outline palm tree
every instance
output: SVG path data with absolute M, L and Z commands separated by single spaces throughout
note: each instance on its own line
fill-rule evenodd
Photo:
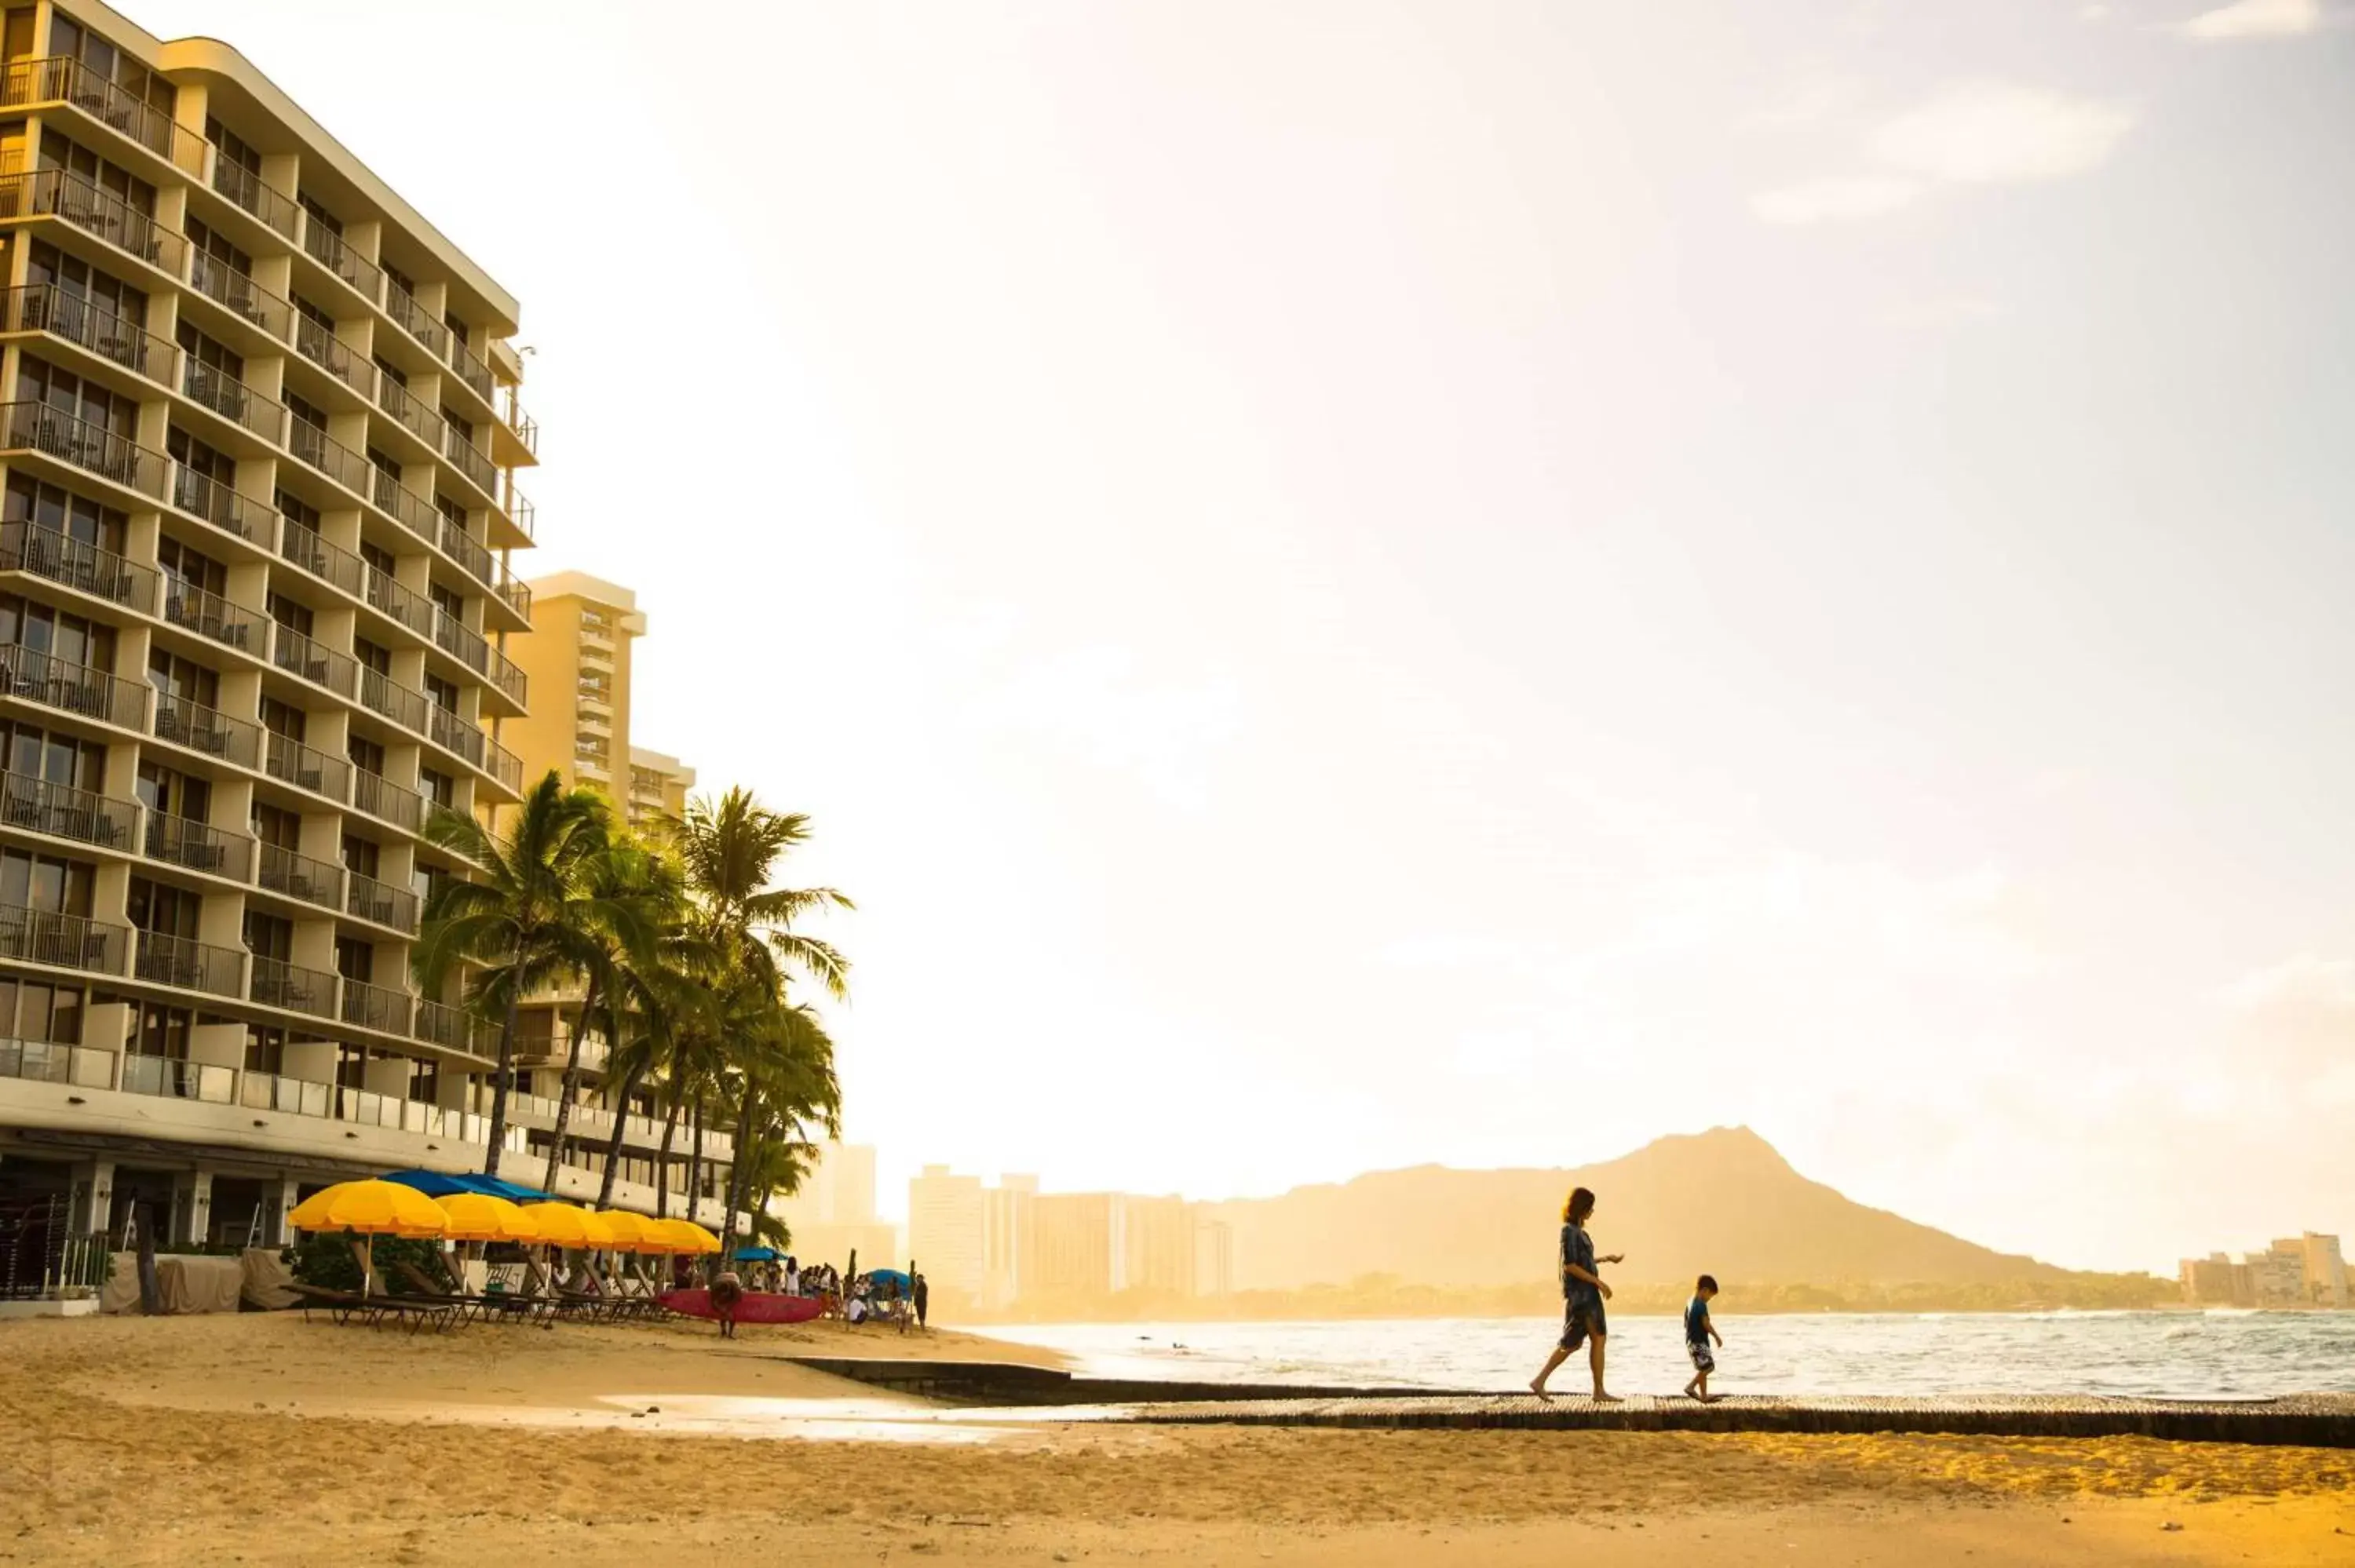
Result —
M 601 861 L 610 848 L 605 801 L 591 790 L 565 790 L 553 769 L 526 797 L 511 832 L 501 835 L 465 813 L 437 810 L 423 829 L 428 842 L 472 864 L 474 880 L 444 880 L 430 898 L 411 963 L 421 991 L 436 994 L 452 970 L 469 965 L 466 1004 L 476 1016 L 501 1019 L 485 1175 L 496 1175 L 503 1150 L 518 1003 L 527 995 L 586 969 L 602 952 L 597 933 L 613 928 L 617 917 L 599 895 Z
M 613 1097 L 613 1126 L 605 1149 L 605 1165 L 598 1207 L 610 1208 L 617 1179 L 629 1104 L 639 1088 L 651 1078 L 662 1077 L 668 1113 L 656 1169 L 656 1217 L 667 1216 L 666 1174 L 679 1103 L 668 1090 L 674 1078 L 675 1044 L 688 1017 L 707 1005 L 706 994 L 695 981 L 693 964 L 681 954 L 690 944 L 675 915 L 664 920 L 652 963 L 626 962 L 617 968 L 608 991 L 602 1027 L 609 1044 L 607 1080 L 619 1082 Z
M 838 999 L 847 996 L 847 960 L 828 943 L 791 929 L 794 919 L 825 907 L 855 908 L 850 899 L 834 888 L 789 889 L 770 886 L 778 862 L 808 841 L 810 819 L 803 813 L 780 813 L 760 805 L 750 790 L 732 787 L 718 802 L 700 797 L 666 823 L 708 934 L 719 945 L 744 943 L 761 955 L 751 959 L 758 966 L 770 959 L 805 973 Z
M 603 1019 L 598 1006 L 600 990 L 622 983 L 622 976 L 634 966 L 650 969 L 659 961 L 654 948 L 664 920 L 679 907 L 681 894 L 676 868 L 641 844 L 619 837 L 588 868 L 595 900 L 591 935 L 599 952 L 577 978 L 584 988 L 575 1012 L 552 1131 L 549 1170 L 559 1173 L 563 1167 L 584 1042 L 594 1022 Z M 610 1202 L 610 1155 L 605 1198 Z M 605 1033 L 610 1045 L 614 1034 L 609 1027 Z
M 802 1131 L 812 1120 L 820 1123 L 830 1136 L 839 1136 L 840 1091 L 833 1063 L 834 1044 L 819 1016 L 806 1005 L 786 1005 L 780 991 L 762 996 L 757 1012 L 736 1039 L 732 1072 L 737 1110 L 733 1159 L 723 1213 L 726 1256 L 733 1258 L 736 1217 L 758 1184 L 788 1193 L 797 1189 L 807 1165 L 792 1152 L 808 1147 Z

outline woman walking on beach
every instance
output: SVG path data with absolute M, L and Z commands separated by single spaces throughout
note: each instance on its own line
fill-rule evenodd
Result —
M 1593 1400 L 1597 1403 L 1618 1403 L 1604 1388 L 1606 1319 L 1604 1304 L 1612 1293 L 1597 1271 L 1600 1264 L 1623 1262 L 1621 1255 L 1610 1255 L 1598 1260 L 1584 1227 L 1595 1206 L 1596 1195 L 1582 1186 L 1572 1191 L 1564 1207 L 1559 1254 L 1559 1270 L 1564 1296 L 1564 1326 L 1561 1340 L 1529 1387 L 1540 1400 L 1550 1400 L 1546 1385 L 1549 1376 L 1583 1343 L 1589 1341 Z

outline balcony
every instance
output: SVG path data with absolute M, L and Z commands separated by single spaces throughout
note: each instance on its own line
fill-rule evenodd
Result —
M 437 705 L 430 706 L 431 727 L 429 733 L 434 743 L 487 774 L 511 791 L 520 792 L 521 767 L 520 759 L 487 737 L 480 728 Z
M 176 276 L 181 272 L 186 250 L 186 239 L 159 228 L 151 215 L 140 211 L 118 196 L 63 170 L 48 169 L 0 176 L 0 220 L 52 215 L 85 229 L 124 252 Z
M 396 475 L 371 463 L 371 486 L 366 493 L 378 507 L 390 515 L 405 528 L 429 543 L 434 539 L 440 517 L 438 510 L 424 499 L 400 483 Z
M 261 181 L 258 175 L 216 154 L 211 182 L 212 188 L 291 242 L 297 236 L 299 207 L 293 199 Z
M 376 402 L 382 410 L 427 446 L 439 451 L 447 428 L 441 417 L 412 397 L 400 383 L 379 372 L 377 379 Z
M 282 343 L 290 337 L 295 314 L 291 302 L 260 285 L 248 274 L 232 268 L 227 262 L 200 251 L 193 258 L 190 275 L 191 286 L 197 292 Z
M 287 449 L 299 460 L 360 496 L 371 495 L 375 469 L 364 457 L 329 437 L 323 429 L 301 418 L 289 416 Z
M 257 956 L 253 957 L 250 999 L 257 1003 L 282 1008 L 332 1021 L 338 1016 L 336 997 L 337 977 L 331 973 L 301 968 L 282 960 Z
M 34 284 L 5 291 L 5 321 L 8 331 L 39 331 L 71 343 L 134 374 L 169 386 L 178 353 L 176 345 L 86 297 L 68 292 L 56 284 Z
M 123 1057 L 123 1090 L 127 1093 L 220 1105 L 234 1104 L 238 1068 L 186 1060 L 133 1054 Z
M 261 846 L 259 885 L 263 889 L 329 910 L 340 910 L 343 901 L 343 868 L 339 865 L 308 857 L 277 845 L 265 843 Z
M 153 810 L 146 815 L 145 853 L 149 859 L 243 883 L 250 878 L 254 841 L 247 835 L 225 832 L 201 822 Z
M 450 345 L 450 363 L 459 380 L 474 392 L 486 408 L 495 408 L 495 384 L 489 366 L 464 344 L 457 342 L 453 337 Z
M 130 928 L 94 922 L 85 917 L 12 905 L 0 905 L 0 958 L 109 975 L 123 974 Z
M 224 371 L 190 358 L 184 366 L 181 388 L 184 395 L 224 418 L 274 444 L 282 442 L 286 412 L 284 406 L 256 392 Z
M 357 810 L 412 832 L 419 832 L 425 819 L 424 799 L 420 793 L 392 783 L 367 769 L 357 769 L 353 802 Z
M 441 519 L 438 541 L 442 551 L 471 576 L 487 587 L 496 583 L 497 574 L 493 556 L 487 548 L 465 531 L 456 520 L 445 516 Z
M 165 457 L 105 428 L 38 403 L 20 401 L 6 404 L 5 438 L 9 450 L 35 450 L 158 500 L 165 495 Z
M 385 275 L 376 264 L 359 256 L 344 239 L 312 215 L 307 215 L 304 227 L 303 246 L 304 252 L 346 282 L 372 305 L 382 300 Z
M 358 360 L 330 328 L 298 313 L 295 324 L 295 342 L 299 354 L 365 397 L 373 396 L 374 366 Z
M 343 982 L 341 1015 L 344 1022 L 385 1033 L 406 1036 L 410 1033 L 412 998 L 407 993 L 346 979 Z
M 132 729 L 145 727 L 146 702 L 150 688 L 143 683 L 126 681 L 101 670 L 67 662 L 22 645 L 0 646 L 0 694 L 27 701 L 78 715 Z
M 279 546 L 281 556 L 308 573 L 357 599 L 368 569 L 362 557 L 324 539 L 318 533 L 289 518 L 282 518 Z
M 411 1037 L 452 1052 L 496 1059 L 499 1028 L 458 1009 L 420 999 L 415 1008 Z
M 91 1048 L 48 1042 L 0 1039 L 0 1078 L 59 1084 L 88 1088 L 109 1089 L 112 1086 L 114 1053 Z
M 72 58 L 52 57 L 17 60 L 10 65 L 0 87 L 0 105 L 27 106 L 54 102 L 65 102 L 192 176 L 203 177 L 210 145 L 200 135 L 176 123 L 167 111 L 142 100 Z
M 346 798 L 352 768 L 347 760 L 325 754 L 299 741 L 275 732 L 268 732 L 263 770 L 271 777 L 296 788 L 339 802 Z
M 369 566 L 365 572 L 365 599 L 370 607 L 423 638 L 431 634 L 438 610 L 432 601 Z
M 456 429 L 445 427 L 442 449 L 444 457 L 488 499 L 497 496 L 497 471 L 490 457 Z
M 266 542 L 270 514 L 261 504 L 240 494 L 227 482 L 206 476 L 177 463 L 172 465 L 171 503 L 179 510 L 250 543 Z
M 277 668 L 348 699 L 357 695 L 359 667 L 350 656 L 325 648 L 307 636 L 283 624 L 277 624 L 273 633 L 272 664 Z
M 435 606 L 433 637 L 435 644 L 490 683 L 519 708 L 525 707 L 526 678 L 523 672 L 485 639 Z
M 499 416 L 500 423 L 512 436 L 530 461 L 536 461 L 538 428 L 536 421 L 521 408 L 518 389 L 509 385 Z
M 505 476 L 500 509 L 516 529 L 527 540 L 536 537 L 536 505 L 517 489 L 511 469 Z
M 418 931 L 419 906 L 415 894 L 352 871 L 347 873 L 346 912 L 355 917 L 410 935 Z M 406 1032 L 405 1021 L 400 1032 Z
M 426 726 L 426 711 L 429 705 L 423 694 L 393 682 L 389 677 L 372 670 L 363 672 L 358 700 L 369 710 L 414 733 L 423 733 Z
M 150 614 L 155 608 L 158 573 L 59 532 L 24 521 L 0 522 L 0 571 L 22 571 L 72 588 L 78 592 Z
M 205 944 L 192 939 L 142 929 L 138 931 L 134 975 L 141 980 L 225 998 L 238 998 L 242 994 L 243 951 Z
M 250 653 L 257 653 L 261 623 L 254 614 L 216 594 L 197 588 L 176 577 L 166 575 L 164 579 L 163 617 L 169 623 L 215 642 Z
M 258 766 L 263 731 L 252 722 L 223 715 L 211 708 L 157 691 L 153 733 L 160 739 L 202 755 L 247 768 Z
M 447 329 L 425 312 L 408 291 L 387 279 L 385 309 L 394 321 L 439 359 L 443 358 L 448 336 Z
M 135 803 L 14 772 L 0 774 L 0 825 L 110 849 L 124 849 L 133 842 L 137 814 Z

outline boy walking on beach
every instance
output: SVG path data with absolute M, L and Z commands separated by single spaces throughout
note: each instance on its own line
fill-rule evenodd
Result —
M 1722 1349 L 1722 1339 L 1715 1330 L 1709 1304 L 1719 1290 L 1714 1277 L 1705 1274 L 1699 1277 L 1696 1291 L 1684 1311 L 1685 1338 L 1696 1375 L 1683 1389 L 1685 1394 L 1707 1404 L 1722 1396 L 1711 1395 L 1707 1389 L 1708 1379 L 1716 1368 L 1710 1342 Z

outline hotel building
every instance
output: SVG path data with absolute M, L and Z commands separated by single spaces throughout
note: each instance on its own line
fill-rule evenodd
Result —
M 423 900 L 459 868 L 419 832 L 434 807 L 486 815 L 518 800 L 526 775 L 512 737 L 535 699 L 572 723 L 577 692 L 543 693 L 506 647 L 533 624 L 533 592 L 507 567 L 534 527 L 513 472 L 534 462 L 537 431 L 517 400 L 517 301 L 231 48 L 208 38 L 161 42 L 102 5 L 6 7 L 0 116 L 0 1271 L 19 1268 L 31 1234 L 120 1232 L 135 1197 L 174 1241 L 279 1241 L 285 1211 L 314 1185 L 398 1167 L 481 1168 L 496 1040 L 441 995 L 417 995 L 407 977 Z M 550 1107 L 519 1097 L 502 1174 L 538 1181 L 526 1141 Z M 601 1141 L 611 1122 L 595 1111 L 573 1118 L 582 1139 Z M 620 1201 L 650 1209 L 651 1188 L 625 1182 Z

